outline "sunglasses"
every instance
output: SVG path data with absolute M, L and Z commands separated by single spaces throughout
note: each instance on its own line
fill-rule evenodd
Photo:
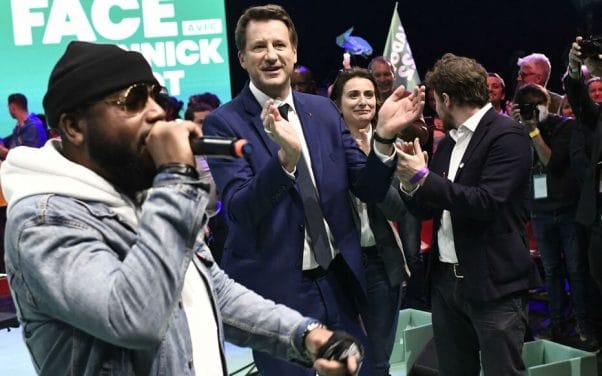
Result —
M 137 83 L 130 86 L 125 90 L 124 94 L 114 98 L 106 98 L 102 100 L 106 103 L 118 106 L 123 111 L 130 114 L 134 114 L 143 111 L 147 104 L 149 97 L 156 101 L 163 87 L 153 84 Z

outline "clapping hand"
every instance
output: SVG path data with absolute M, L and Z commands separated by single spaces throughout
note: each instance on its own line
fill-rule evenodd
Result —
M 376 129 L 377 134 L 384 138 L 393 138 L 399 133 L 414 123 L 420 116 L 424 107 L 425 101 L 425 90 L 424 86 L 417 87 L 410 95 L 404 97 L 405 90 L 405 86 L 399 86 L 383 104 L 378 114 L 378 123 Z
M 399 178 L 404 189 L 411 189 L 417 184 L 409 181 L 416 175 L 419 170 L 428 165 L 428 155 L 426 151 L 422 151 L 418 137 L 412 142 L 399 142 L 395 144 L 395 146 L 398 156 L 398 161 L 396 174 Z M 426 174 L 422 177 L 425 178 Z
M 296 165 L 299 159 L 301 152 L 301 145 L 299 136 L 295 129 L 290 125 L 288 121 L 281 116 L 273 99 L 269 99 L 264 105 L 260 115 L 264 128 L 270 139 L 280 146 L 278 154 L 279 159 L 283 167 L 290 172 L 294 171 Z

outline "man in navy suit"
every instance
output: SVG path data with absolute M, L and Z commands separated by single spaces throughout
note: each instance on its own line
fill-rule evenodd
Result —
M 427 75 L 426 84 L 434 89 L 437 111 L 449 133 L 440 143 L 429 168 L 418 141 L 399 146 L 398 172 L 401 182 L 401 189 L 411 211 L 423 218 L 434 218 L 430 273 L 434 337 L 441 375 L 478 375 L 481 361 L 485 375 L 523 375 L 525 368 L 520 354 L 527 325 L 527 291 L 541 282 L 530 256 L 525 225 L 529 215 L 527 206 L 531 193 L 530 188 L 531 152 L 529 138 L 523 126 L 512 119 L 498 114 L 489 102 L 486 70 L 472 59 L 445 54 Z
M 365 278 L 362 266 L 359 235 L 354 225 L 349 190 L 366 202 L 380 201 L 387 192 L 395 167 L 394 139 L 397 133 L 412 123 L 421 112 L 424 102 L 424 89 L 417 89 L 409 97 L 402 99 L 403 87 L 396 91 L 381 109 L 375 137 L 374 151 L 367 157 L 357 146 L 347 129 L 334 103 L 325 98 L 291 91 L 290 79 L 297 57 L 297 34 L 288 13 L 278 5 L 250 7 L 239 19 L 236 29 L 236 42 L 240 64 L 249 74 L 250 82 L 237 97 L 208 116 L 204 124 L 204 134 L 247 139 L 255 148 L 247 160 L 210 159 L 209 164 L 229 218 L 229 229 L 222 264 L 231 277 L 266 297 L 294 308 L 307 315 L 320 319 L 331 328 L 345 329 L 363 341 L 366 353 L 362 374 L 371 375 L 372 362 L 360 318 L 360 307 L 365 305 Z M 312 373 L 256 351 L 255 360 L 262 375 L 308 375 Z M 314 203 L 304 198 L 308 181 L 317 199 Z M 318 251 L 316 240 L 325 240 L 327 254 Z M 313 236 L 316 223 L 326 236 Z M 321 210 L 321 220 L 307 220 Z

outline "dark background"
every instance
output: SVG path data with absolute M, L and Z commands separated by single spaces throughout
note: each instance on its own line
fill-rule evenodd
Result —
M 593 6 L 597 9 L 602 2 L 582 0 L 512 0 L 508 1 L 476 0 L 421 0 L 407 1 L 401 0 L 398 9 L 421 79 L 438 58 L 447 52 L 475 58 L 488 70 L 499 73 L 506 81 L 507 96 L 511 96 L 515 83 L 517 58 L 535 52 L 545 53 L 551 61 L 552 70 L 548 87 L 553 91 L 562 92 L 560 80 L 566 69 L 566 57 L 571 43 L 576 35 L 588 33 L 584 28 L 584 10 Z M 308 66 L 313 72 L 318 83 L 323 85 L 332 80 L 341 66 L 343 50 L 335 44 L 335 38 L 354 25 L 353 35 L 362 37 L 370 43 L 374 50 L 372 57 L 382 54 L 395 4 L 394 0 L 341 1 L 315 0 L 292 0 L 271 2 L 283 6 L 291 15 L 299 36 L 298 63 Z M 226 0 L 226 16 L 229 40 L 230 67 L 233 96 L 237 95 L 247 80 L 247 74 L 239 65 L 234 40 L 234 29 L 238 18 L 246 8 L 267 2 L 239 0 Z M 368 59 L 353 58 L 353 65 L 367 66 Z

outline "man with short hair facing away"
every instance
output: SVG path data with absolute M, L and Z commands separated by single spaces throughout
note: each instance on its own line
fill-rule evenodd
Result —
M 526 84 L 534 83 L 546 88 L 551 74 L 551 63 L 546 55 L 539 53 L 533 53 L 517 60 L 517 64 L 519 67 L 517 78 L 517 84 L 516 91 Z M 558 113 L 562 96 L 549 90 L 547 91 L 550 96 L 550 102 L 548 107 L 549 113 Z
M 361 371 L 363 375 L 372 375 L 373 362 L 359 315 L 366 309 L 366 282 L 361 257 L 360 237 L 353 221 L 352 209 L 348 194 L 350 190 L 365 202 L 379 202 L 387 192 L 394 169 L 394 150 L 392 145 L 398 132 L 411 124 L 421 112 L 424 102 L 424 92 L 418 89 L 402 100 L 403 87 L 394 92 L 381 108 L 375 130 L 373 151 L 367 156 L 360 150 L 347 129 L 336 106 L 327 98 L 298 92 L 291 89 L 291 77 L 297 58 L 298 41 L 294 25 L 287 12 L 277 4 L 248 8 L 238 20 L 235 35 L 240 65 L 247 71 L 250 81 L 238 96 L 211 113 L 205 120 L 204 130 L 207 135 L 247 139 L 254 147 L 249 159 L 232 160 L 211 158 L 209 164 L 229 218 L 229 234 L 222 264 L 230 276 L 274 301 L 288 305 L 307 315 L 320 319 L 331 327 L 344 329 L 361 339 L 367 348 L 365 361 Z M 308 371 L 285 363 L 255 351 L 254 359 L 261 374 L 267 376 L 309 375 Z
M 430 262 L 432 320 L 439 367 L 441 375 L 478 375 L 482 364 L 483 373 L 488 376 L 524 375 L 525 369 L 521 352 L 527 325 L 527 306 L 528 290 L 539 284 L 538 273 L 527 246 L 526 227 L 530 189 L 531 151 L 528 137 L 522 126 L 509 117 L 498 114 L 488 102 L 487 73 L 475 60 L 446 53 L 426 76 L 426 84 L 434 89 L 437 112 L 449 132 L 441 142 L 428 168 L 425 155 L 417 141 L 398 146 L 398 172 L 401 182 L 400 188 L 410 210 L 423 219 L 433 218 L 433 238 Z
M 10 149 L 19 146 L 42 147 L 47 140 L 47 134 L 43 123 L 34 113 L 29 113 L 27 99 L 22 93 L 15 93 L 8 96 L 8 107 L 11 117 L 17 120 L 16 124 L 11 135 L 6 137 L 0 141 L 0 159 L 5 159 Z
M 50 125 L 59 129 L 62 139 L 49 142 L 41 149 L 25 147 L 14 149 L 0 168 L 2 187 L 9 204 L 6 237 L 6 267 L 18 314 L 35 369 L 40 375 L 227 375 L 223 338 L 241 346 L 249 346 L 330 374 L 355 374 L 361 359 L 361 349 L 354 339 L 345 333 L 328 331 L 319 321 L 265 299 L 230 279 L 214 262 L 203 241 L 201 229 L 206 223 L 208 199 L 207 186 L 200 181 L 189 142 L 203 134 L 192 121 L 165 121 L 166 112 L 157 102 L 159 85 L 144 57 L 139 52 L 127 52 L 115 45 L 72 41 L 50 75 L 44 106 Z M 317 358 L 327 349 L 333 351 L 331 360 Z

